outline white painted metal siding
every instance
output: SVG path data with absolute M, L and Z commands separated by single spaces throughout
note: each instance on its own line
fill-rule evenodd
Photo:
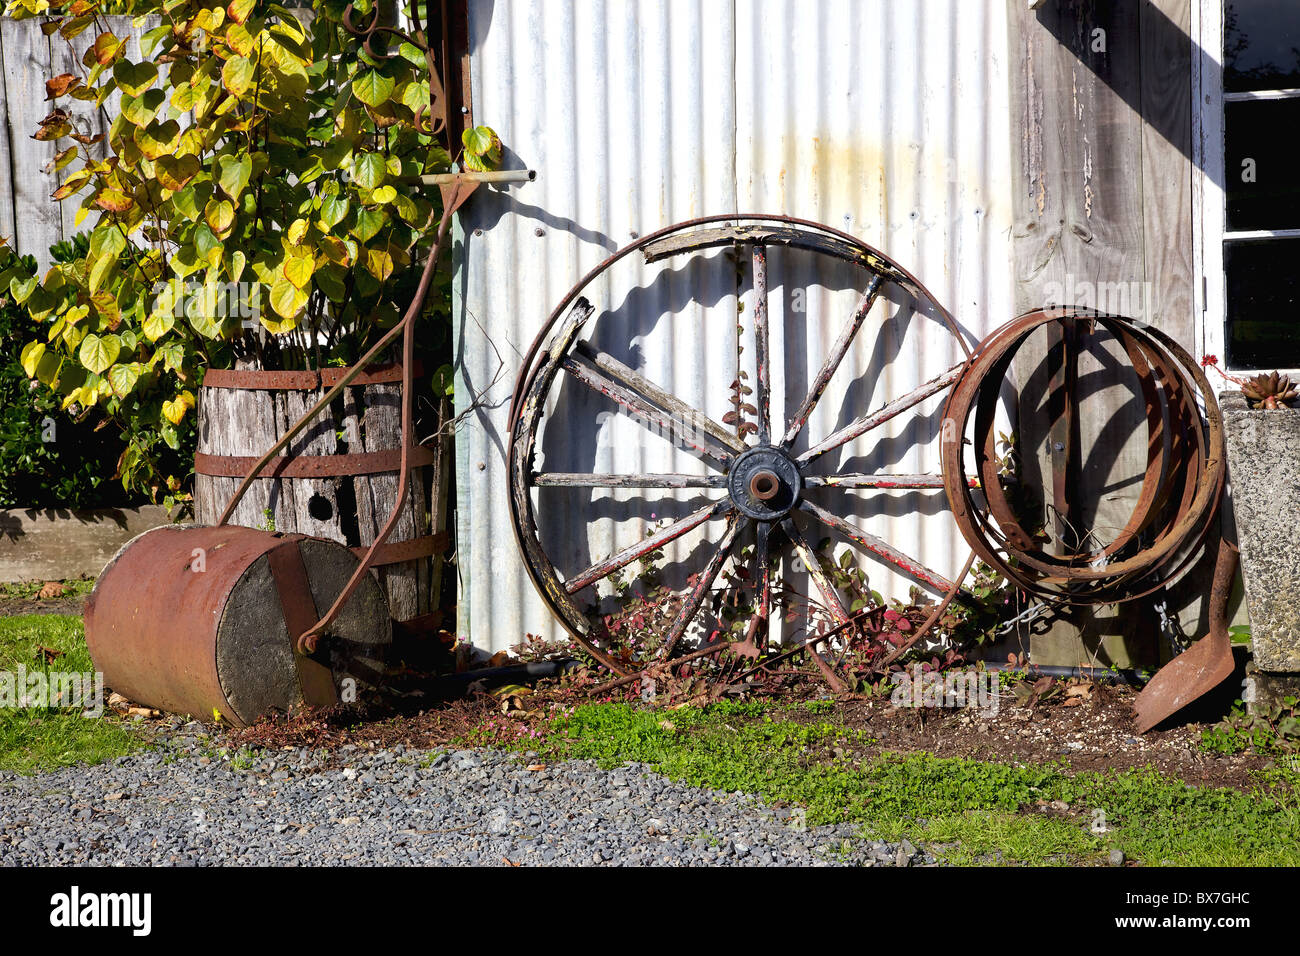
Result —
M 470 0 L 474 119 L 499 131 L 512 165 L 537 169 L 535 184 L 481 191 L 471 202 L 456 250 L 457 404 L 464 416 L 457 443 L 461 633 L 485 649 L 503 650 L 530 633 L 562 635 L 527 579 L 509 524 L 506 458 L 508 404 L 521 355 L 552 308 L 579 277 L 632 238 L 684 219 L 723 212 L 777 212 L 819 221 L 856 235 L 910 268 L 955 316 L 972 342 L 1012 316 L 1006 6 L 998 0 L 606 0 Z M 630 265 L 589 295 L 606 314 L 594 328 L 593 341 L 719 420 L 736 372 L 734 274 L 728 283 L 716 254 L 691 267 Z M 801 447 L 944 370 L 962 354 L 943 326 L 893 290 L 873 312 L 810 422 Z M 857 299 L 836 274 L 811 273 L 807 255 L 770 255 L 773 348 L 785 359 L 774 363 L 775 428 L 794 410 Z M 548 470 L 700 470 L 697 463 L 610 414 L 571 383 L 558 393 L 558 413 L 575 426 L 545 434 L 540 445 Z M 940 492 L 878 494 L 819 490 L 817 498 L 942 573 L 952 575 L 966 555 Z M 578 568 L 643 534 L 642 496 L 622 493 L 601 501 L 595 522 L 574 506 L 549 507 L 545 539 L 568 548 Z M 839 460 L 853 471 L 936 472 L 939 412 L 935 401 L 847 448 Z M 907 583 L 871 564 L 872 583 L 885 593 L 905 594 Z M 750 302 L 741 285 L 741 322 Z

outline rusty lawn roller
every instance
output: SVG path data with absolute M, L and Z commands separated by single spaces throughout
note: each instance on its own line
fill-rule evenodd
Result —
M 86 604 L 85 627 L 89 651 L 106 684 L 131 699 L 162 709 L 208 719 L 216 712 L 236 726 L 246 726 L 264 714 L 335 703 L 350 677 L 359 690 L 375 686 L 382 675 L 384 654 L 393 634 L 387 602 L 375 577 L 365 574 L 313 654 L 295 653 L 292 638 L 308 630 L 343 591 L 360 562 L 347 547 L 327 540 L 228 525 L 216 527 L 161 526 L 136 537 L 121 549 L 101 575 Z

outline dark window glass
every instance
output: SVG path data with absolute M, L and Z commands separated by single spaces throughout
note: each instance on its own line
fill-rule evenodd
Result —
M 1225 0 L 1224 41 L 1224 88 L 1230 92 L 1300 88 L 1300 3 L 1295 0 Z
M 1226 277 L 1227 329 L 1226 361 L 1230 367 L 1263 369 L 1300 368 L 1300 268 L 1300 239 L 1227 241 L 1224 245 L 1224 264 Z
M 1227 196 L 1227 227 L 1229 231 L 1292 228 L 1300 227 L 1300 159 L 1297 155 L 1296 135 L 1300 128 L 1300 98 L 1226 103 L 1225 108 L 1225 189 Z

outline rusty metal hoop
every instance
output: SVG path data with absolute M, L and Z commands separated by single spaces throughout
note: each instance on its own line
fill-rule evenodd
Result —
M 1223 484 L 1225 468 L 1221 417 L 1212 390 L 1199 365 L 1172 338 L 1147 324 L 1081 307 L 1033 310 L 1005 325 L 981 343 L 946 406 L 941 468 L 950 505 L 964 538 L 979 557 L 1023 590 L 1053 604 L 1105 604 L 1131 601 L 1169 585 L 1190 566 L 1211 523 Z M 1132 364 L 1142 390 L 1148 426 L 1148 459 L 1139 496 L 1129 520 L 1109 544 L 1089 551 L 1070 547 L 1049 555 L 1026 530 L 1010 504 L 996 458 L 992 411 L 1011 360 L 1033 331 L 1054 324 L 1073 332 L 1075 326 L 1102 327 L 1121 344 Z M 972 414 L 974 418 L 973 447 L 984 504 L 977 504 L 966 468 L 964 446 Z
M 782 216 L 745 214 L 703 217 L 658 230 L 619 250 L 582 278 L 565 296 L 542 327 L 525 358 L 515 388 L 510 417 L 510 505 L 513 528 L 533 585 L 568 633 L 613 673 L 625 676 L 648 664 L 662 662 L 683 651 L 682 640 L 728 560 L 739 561 L 733 552 L 741 534 L 753 525 L 755 608 L 743 641 L 715 641 L 717 648 L 732 647 L 751 657 L 764 649 L 772 606 L 771 560 L 781 543 L 774 532 L 779 526 L 787 546 L 801 558 L 832 620 L 843 626 L 850 616 L 794 516 L 828 529 L 942 596 L 957 591 L 957 585 L 848 521 L 802 496 L 804 485 L 867 489 L 942 489 L 940 475 L 818 475 L 809 467 L 815 460 L 948 389 L 958 379 L 971 353 L 954 319 L 913 275 L 882 253 L 850 235 L 817 223 Z M 747 250 L 755 299 L 754 314 L 756 426 L 751 443 L 745 432 L 735 433 L 582 339 L 597 311 L 582 293 L 618 261 L 638 251 L 647 264 L 719 248 Z M 798 454 L 792 448 L 874 304 L 889 283 L 932 308 L 963 353 L 963 360 L 913 391 L 863 415 Z M 772 420 L 767 307 L 767 249 L 774 246 L 801 249 L 860 266 L 865 276 L 858 304 L 783 433 Z M 553 384 L 566 376 L 609 399 L 619 409 L 686 439 L 685 448 L 714 470 L 714 474 L 611 475 L 538 473 L 534 467 L 535 444 Z M 587 568 L 562 576 L 548 555 L 539 532 L 533 498 L 534 488 L 546 487 L 694 489 L 722 491 L 724 496 Z M 710 542 L 708 564 L 687 588 L 667 624 L 657 662 L 618 660 L 606 652 L 575 596 L 655 550 L 714 520 L 727 521 L 720 538 Z M 812 655 L 833 687 L 843 688 L 828 662 Z M 709 653 L 709 645 L 686 656 Z

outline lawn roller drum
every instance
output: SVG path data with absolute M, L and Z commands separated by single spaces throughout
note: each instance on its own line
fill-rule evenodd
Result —
M 386 597 L 374 577 L 365 575 L 314 653 L 295 653 L 294 638 L 310 629 L 342 593 L 360 562 L 346 546 L 323 539 L 225 525 L 213 527 L 164 526 L 147 531 L 124 546 L 105 569 L 87 603 L 85 623 L 89 650 L 107 685 L 129 698 L 164 710 L 209 718 L 217 714 L 236 726 L 246 726 L 265 713 L 294 711 L 302 705 L 331 705 L 355 688 L 377 685 L 392 632 Z

